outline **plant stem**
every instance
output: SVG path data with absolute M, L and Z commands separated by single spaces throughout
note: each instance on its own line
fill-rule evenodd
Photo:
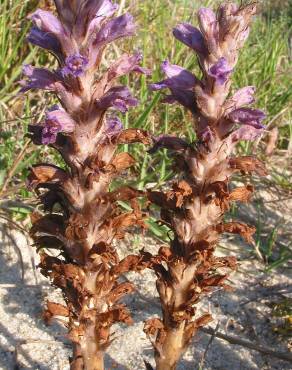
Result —
M 155 357 L 156 365 L 156 370 L 174 370 L 180 358 L 185 351 L 184 346 L 184 330 L 185 324 L 183 321 L 178 328 L 170 329 L 165 332 L 165 338 L 160 352 L 156 351 Z

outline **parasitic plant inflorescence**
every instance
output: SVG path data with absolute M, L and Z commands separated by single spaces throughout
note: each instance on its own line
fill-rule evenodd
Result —
M 135 28 L 132 17 L 129 13 L 113 18 L 117 6 L 109 0 L 55 0 L 57 15 L 40 9 L 31 14 L 32 27 L 28 36 L 28 41 L 47 50 L 56 57 L 58 68 L 53 70 L 25 65 L 23 71 L 25 78 L 21 82 L 23 92 L 33 89 L 41 89 L 55 94 L 59 103 L 48 109 L 44 121 L 30 126 L 30 136 L 35 144 L 49 145 L 60 153 L 66 165 L 64 170 L 56 165 L 41 163 L 31 169 L 28 181 L 29 187 L 37 192 L 43 206 L 43 212 L 35 212 L 33 216 L 32 237 L 41 257 L 40 267 L 42 274 L 51 279 L 53 285 L 61 289 L 66 305 L 48 302 L 45 317 L 47 321 L 60 316 L 68 329 L 69 337 L 73 343 L 73 356 L 70 369 L 100 370 L 104 368 L 103 361 L 104 352 L 111 342 L 110 326 L 116 322 L 132 323 L 129 312 L 119 299 L 133 290 L 132 284 L 119 280 L 121 274 L 134 266 L 136 260 L 119 261 L 118 255 L 112 243 L 114 239 L 122 238 L 126 227 L 133 225 L 143 225 L 142 214 L 135 198 L 141 194 L 132 188 L 126 186 L 110 192 L 109 188 L 113 179 L 134 164 L 134 159 L 126 152 L 117 152 L 118 145 L 135 142 L 149 143 L 148 134 L 142 130 L 124 129 L 122 123 L 114 111 L 126 112 L 129 106 L 135 106 L 137 101 L 131 94 L 128 88 L 117 84 L 118 78 L 131 72 L 150 73 L 140 66 L 141 54 L 123 55 L 106 70 L 102 67 L 103 51 L 108 44 L 118 39 L 133 35 Z M 121 200 L 130 201 L 133 212 L 122 213 L 116 202 Z M 54 248 L 58 253 L 51 253 Z
M 169 89 L 171 93 L 163 99 L 168 103 L 179 102 L 193 114 L 197 141 L 189 143 L 180 138 L 164 135 L 154 138 L 155 142 L 150 154 L 164 147 L 172 151 L 175 162 L 174 172 L 179 176 L 168 192 L 148 191 L 148 200 L 161 208 L 161 221 L 173 231 L 173 237 L 169 247 L 161 247 L 154 263 L 151 265 L 157 276 L 157 287 L 162 309 L 162 320 L 157 318 L 148 320 L 145 324 L 144 330 L 152 342 L 155 352 L 156 370 L 174 369 L 196 331 L 212 319 L 209 313 L 196 315 L 196 305 L 204 295 L 208 294 L 215 288 L 227 288 L 225 282 L 229 272 L 236 267 L 236 258 L 231 256 L 218 257 L 214 254 L 216 245 L 222 232 L 240 234 L 247 242 L 251 242 L 255 228 L 239 222 L 224 222 L 224 215 L 234 201 L 248 201 L 254 188 L 250 185 L 234 188 L 230 186 L 231 176 L 236 173 L 246 174 L 254 172 L 261 176 L 266 174 L 264 166 L 257 158 L 250 156 L 234 156 L 235 145 L 241 140 L 254 140 L 261 135 L 264 128 L 262 122 L 266 115 L 261 111 L 248 106 L 254 102 L 254 86 L 244 87 L 232 94 L 230 90 L 232 73 L 238 60 L 238 54 L 248 36 L 250 20 L 256 11 L 255 3 L 242 6 L 227 3 L 220 6 L 216 14 L 211 9 L 203 8 L 198 11 L 199 29 L 187 23 L 182 23 L 173 29 L 174 36 L 196 53 L 202 75 L 201 79 L 179 66 L 164 61 L 161 68 L 167 77 L 162 81 L 151 85 L 152 90 Z

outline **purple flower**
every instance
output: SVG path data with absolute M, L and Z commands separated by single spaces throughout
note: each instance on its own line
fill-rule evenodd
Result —
M 218 62 L 211 67 L 208 72 L 209 76 L 213 77 L 215 81 L 215 83 L 217 83 L 220 85 L 224 85 L 233 69 L 229 67 L 229 66 L 225 58 L 223 57 L 219 59 Z
M 251 126 L 243 126 L 238 129 L 234 131 L 230 134 L 228 138 L 230 138 L 232 142 L 232 143 L 236 143 L 239 141 L 253 141 L 257 139 L 263 132 L 263 129 L 258 129 Z
M 154 153 L 161 148 L 164 148 L 176 151 L 183 150 L 187 148 L 188 147 L 188 143 L 184 140 L 180 138 L 174 136 L 166 135 L 163 134 L 156 137 L 153 137 L 154 145 L 148 152 L 149 154 L 153 154 Z
M 122 112 L 123 113 L 127 112 L 128 108 L 128 106 L 136 106 L 138 102 L 137 99 L 133 98 L 129 90 L 126 86 L 117 86 L 108 90 L 106 94 L 96 102 L 96 104 L 97 108 L 105 111 L 109 108 L 112 107 Z
M 62 51 L 61 45 L 60 43 L 56 36 L 50 33 L 42 31 L 37 27 L 33 26 L 30 30 L 30 32 L 27 38 L 28 41 L 33 44 L 50 51 L 57 56 L 61 57 Z
M 190 24 L 186 23 L 182 23 L 178 25 L 173 29 L 173 35 L 180 41 L 197 52 L 197 53 L 206 55 L 208 52 L 207 48 L 205 44 L 204 39 L 201 32 L 195 27 L 194 27 Z
M 95 14 L 94 17 L 96 18 L 105 17 L 109 17 L 113 15 L 114 13 L 118 8 L 118 4 L 114 4 L 112 1 L 108 0 L 103 0 L 98 2 L 98 10 L 95 10 Z M 90 1 L 89 2 L 90 4 Z
M 175 65 L 171 65 L 168 61 L 164 61 L 161 68 L 168 78 L 158 83 L 150 84 L 149 86 L 151 90 L 158 90 L 166 88 L 169 88 L 172 94 L 168 95 L 164 98 L 163 102 L 172 104 L 176 101 L 193 112 L 195 111 L 195 95 L 193 91 L 193 87 L 199 82 L 194 75 L 185 69 L 179 66 Z
M 164 99 L 161 101 L 164 103 L 172 104 L 176 102 L 180 103 L 183 106 L 188 109 L 193 113 L 197 112 L 196 111 L 195 93 L 194 92 L 190 90 L 172 89 L 171 90 L 172 94 L 166 95 Z
M 134 34 L 136 27 L 133 21 L 133 17 L 128 12 L 107 22 L 100 30 L 97 34 L 93 44 L 97 47 L 100 47 L 104 45 L 122 37 L 130 36 Z
M 255 101 L 254 97 L 255 91 L 255 87 L 253 86 L 249 86 L 242 88 L 237 91 L 228 102 L 228 106 L 230 104 L 232 104 L 234 109 L 235 107 L 236 109 L 242 107 L 242 106 L 251 104 Z
M 228 116 L 229 119 L 233 122 L 252 126 L 257 129 L 260 129 L 266 127 L 260 122 L 266 118 L 265 114 L 261 110 L 248 108 L 240 108 L 231 112 Z
M 208 143 L 214 138 L 214 134 L 209 126 L 207 126 L 207 127 L 203 129 L 204 130 L 198 133 L 199 135 L 199 139 L 204 142 L 207 143 Z
M 114 135 L 118 133 L 123 129 L 123 125 L 119 118 L 114 116 L 109 118 L 106 121 L 106 133 L 110 135 Z
M 213 29 L 215 26 L 217 22 L 216 15 L 211 9 L 207 8 L 200 8 L 198 12 L 198 16 L 201 30 L 204 34 L 208 34 L 210 33 L 210 29 Z
M 141 52 L 131 56 L 127 54 L 122 55 L 110 68 L 108 72 L 108 79 L 111 80 L 115 78 L 120 77 L 132 71 L 145 74 L 147 75 L 151 74 L 151 73 L 150 69 L 142 68 L 139 64 L 142 60 L 142 56 Z
M 206 8 L 201 8 L 198 12 L 199 23 L 201 31 L 205 38 L 209 51 L 212 52 L 216 50 L 218 41 L 219 39 L 219 25 L 216 18 L 216 14 L 210 9 Z
M 67 57 L 65 61 L 65 65 L 62 69 L 61 71 L 62 75 L 66 76 L 67 75 L 71 75 L 75 77 L 81 76 L 85 72 L 88 65 L 88 59 L 78 53 L 77 54 L 71 55 Z
M 38 9 L 29 17 L 38 28 L 43 31 L 54 34 L 55 35 L 62 35 L 66 32 L 61 22 L 50 12 L 39 9 Z
M 74 47 L 70 38 L 69 33 L 65 27 L 62 24 L 58 18 L 54 16 L 51 12 L 45 11 L 38 9 L 29 17 L 37 28 L 42 31 L 48 34 L 55 36 L 59 41 L 62 46 L 63 51 L 67 54 L 73 54 L 75 51 L 75 47 Z
M 51 110 L 47 112 L 45 121 L 43 127 L 41 137 L 41 142 L 46 145 L 54 143 L 56 141 L 57 135 L 60 132 L 69 133 L 74 131 L 75 122 L 66 111 L 62 110 L 57 106 L 53 106 Z
M 106 44 L 110 43 L 120 38 L 130 36 L 134 34 L 136 27 L 133 21 L 133 17 L 127 13 L 123 15 L 112 19 L 106 23 L 102 25 L 101 29 L 100 29 L 96 35 L 94 32 L 94 37 L 91 37 L 89 44 L 89 55 L 90 67 L 94 66 L 99 59 L 102 52 L 103 48 Z
M 91 34 L 93 32 L 97 30 L 103 20 L 108 17 L 112 16 L 117 9 L 119 5 L 113 3 L 109 0 L 105 0 L 101 1 L 92 2 L 94 1 L 88 1 L 83 8 L 83 10 L 77 20 L 77 26 L 82 30 L 85 24 L 84 19 L 89 20 L 88 28 L 87 30 L 87 34 Z
M 168 78 L 158 83 L 151 84 L 150 87 L 153 90 L 158 90 L 162 89 L 167 88 L 183 89 L 188 90 L 193 88 L 197 82 L 196 77 L 191 73 L 185 69 L 177 65 L 171 65 L 167 60 L 162 63 L 161 68 Z
M 238 47 L 242 48 L 244 44 L 249 35 L 250 31 L 250 28 L 248 27 L 239 33 L 237 43 L 238 41 Z
M 30 65 L 23 65 L 23 74 L 29 79 L 20 81 L 20 84 L 23 86 L 20 91 L 25 92 L 31 89 L 41 89 L 58 92 L 66 90 L 59 75 L 56 73 L 43 68 L 35 68 Z

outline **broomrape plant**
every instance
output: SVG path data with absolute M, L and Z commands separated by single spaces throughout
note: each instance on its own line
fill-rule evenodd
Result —
M 248 36 L 250 19 L 257 9 L 254 4 L 239 7 L 230 3 L 220 6 L 216 15 L 209 9 L 200 9 L 198 14 L 200 30 L 187 23 L 179 24 L 173 31 L 174 36 L 196 53 L 202 74 L 201 80 L 190 72 L 167 61 L 161 65 L 167 79 L 151 85 L 152 90 L 169 89 L 171 93 L 163 100 L 168 103 L 178 102 L 192 113 L 197 140 L 189 143 L 180 138 L 166 135 L 152 138 L 153 145 L 149 152 L 153 153 L 163 147 L 172 151 L 178 178 L 167 192 L 149 190 L 145 193 L 126 186 L 109 192 L 112 180 L 135 162 L 128 153 L 117 153 L 117 145 L 134 142 L 151 143 L 150 135 L 142 130 L 124 129 L 121 121 L 112 111 L 126 112 L 129 107 L 138 104 L 126 86 L 115 85 L 118 78 L 130 72 L 149 74 L 149 70 L 140 67 L 141 54 L 123 55 L 104 72 L 101 63 L 105 47 L 117 39 L 133 35 L 135 26 L 129 14 L 113 17 L 117 7 L 109 0 L 55 0 L 57 15 L 39 9 L 30 16 L 33 24 L 27 41 L 49 51 L 58 60 L 58 68 L 52 71 L 27 65 L 22 69 L 26 78 L 22 82 L 22 93 L 32 89 L 41 89 L 54 93 L 60 103 L 48 109 L 44 122 L 29 127 L 31 138 L 35 144 L 49 145 L 60 153 L 66 165 L 66 170 L 50 164 L 38 164 L 31 169 L 27 185 L 36 192 L 43 206 L 43 213 L 35 212 L 32 217 L 31 235 L 40 253 L 40 271 L 62 290 L 66 305 L 48 302 L 44 317 L 47 321 L 60 316 L 67 327 L 73 346 L 71 369 L 99 370 L 104 368 L 103 356 L 112 339 L 110 329 L 114 322 L 132 323 L 129 312 L 118 300 L 134 290 L 132 284 L 119 280 L 122 274 L 131 270 L 153 269 L 157 276 L 157 287 L 164 317 L 147 320 L 144 329 L 154 347 L 157 370 L 175 369 L 178 362 L 197 330 L 211 320 L 211 314 L 196 315 L 196 305 L 204 295 L 219 287 L 227 288 L 225 282 L 229 270 L 236 268 L 236 259 L 232 257 L 218 257 L 213 253 L 222 232 L 237 233 L 251 243 L 255 228 L 238 222 L 224 222 L 223 218 L 232 201 L 248 201 L 253 191 L 251 184 L 231 190 L 230 181 L 234 172 L 266 174 L 263 164 L 254 157 L 237 157 L 233 155 L 236 144 L 241 140 L 253 140 L 262 134 L 264 114 L 259 110 L 248 107 L 254 100 L 255 87 L 247 86 L 230 95 L 231 77 L 238 58 L 238 53 Z M 126 228 L 132 225 L 144 226 L 143 217 L 136 198 L 146 194 L 148 200 L 161 208 L 161 221 L 173 231 L 173 237 L 169 247 L 161 247 L 156 256 L 143 251 L 138 255 L 130 255 L 120 261 L 117 252 L 112 243 L 114 239 L 123 238 Z M 130 202 L 133 212 L 123 213 L 116 203 L 121 200 Z M 50 253 L 50 249 L 56 249 L 58 253 Z
M 253 190 L 251 185 L 231 189 L 230 182 L 232 175 L 239 172 L 243 174 L 255 172 L 259 175 L 265 175 L 266 171 L 262 163 L 254 157 L 237 157 L 233 155 L 236 144 L 241 140 L 254 140 L 261 134 L 264 128 L 261 121 L 266 117 L 262 111 L 248 107 L 254 100 L 255 87 L 251 86 L 244 87 L 230 95 L 231 77 L 237 62 L 238 54 L 249 34 L 249 23 L 256 10 L 255 3 L 243 6 L 228 3 L 219 7 L 216 15 L 211 9 L 203 8 L 198 11 L 199 29 L 187 23 L 182 23 L 173 29 L 173 35 L 196 53 L 202 74 L 201 79 L 177 65 L 173 65 L 166 61 L 162 62 L 162 70 L 167 77 L 162 81 L 151 85 L 152 90 L 170 89 L 170 94 L 163 99 L 167 103 L 180 103 L 192 113 L 194 118 L 194 127 L 197 137 L 195 142 L 189 143 L 179 138 L 165 135 L 155 138 L 155 143 L 150 154 L 161 148 L 172 150 L 175 162 L 174 170 L 179 177 L 168 192 L 148 191 L 148 200 L 161 208 L 161 221 L 173 231 L 173 238 L 169 247 L 161 247 L 155 261 L 151 267 L 157 275 L 157 286 L 163 315 L 162 319 L 155 318 L 147 321 L 144 330 L 152 342 L 155 352 L 156 370 L 175 369 L 178 362 L 197 330 L 213 319 L 209 313 L 200 316 L 196 315 L 196 305 L 202 297 L 218 287 L 227 288 L 225 281 L 228 276 L 228 270 L 236 268 L 236 259 L 232 257 L 218 257 L 214 254 L 216 245 L 223 232 L 239 234 L 247 241 L 251 242 L 255 228 L 239 222 L 223 222 L 224 215 L 233 201 L 248 201 Z
M 111 110 L 126 112 L 129 106 L 135 106 L 137 102 L 127 87 L 116 85 L 116 79 L 130 72 L 149 74 L 149 71 L 140 67 L 141 54 L 123 55 L 102 73 L 101 62 L 105 46 L 117 39 L 133 35 L 135 28 L 131 14 L 126 14 L 112 18 L 117 6 L 108 0 L 94 1 L 82 1 L 56 0 L 57 17 L 48 11 L 38 10 L 30 16 L 33 26 L 28 36 L 28 41 L 51 52 L 58 60 L 58 68 L 53 71 L 28 65 L 24 66 L 23 72 L 26 77 L 22 82 L 22 93 L 32 89 L 46 90 L 55 94 L 60 103 L 48 109 L 44 122 L 29 127 L 33 143 L 49 145 L 60 153 L 67 166 L 66 170 L 50 164 L 38 164 L 32 168 L 28 180 L 28 186 L 38 192 L 45 214 L 33 213 L 31 235 L 40 252 L 40 266 L 42 274 L 50 278 L 54 286 L 61 288 L 67 306 L 48 301 L 45 316 L 47 322 L 56 316 L 65 318 L 73 348 L 73 357 L 70 369 L 103 369 L 103 354 L 111 341 L 110 328 L 114 322 L 131 323 L 130 314 L 123 304 L 118 303 L 119 299 L 133 290 L 131 283 L 119 281 L 119 276 L 131 267 L 119 259 L 117 253 L 112 244 L 114 238 L 123 238 L 125 228 L 132 225 L 143 225 L 141 213 L 136 198 L 140 193 L 127 186 L 109 193 L 110 182 L 123 171 L 134 164 L 134 159 L 127 153 L 116 153 L 118 144 L 137 142 L 149 143 L 148 135 L 141 130 L 124 130 L 121 121 Z M 131 202 L 133 212 L 122 213 L 116 203 L 120 200 Z M 58 256 L 44 252 L 51 249 L 58 249 Z

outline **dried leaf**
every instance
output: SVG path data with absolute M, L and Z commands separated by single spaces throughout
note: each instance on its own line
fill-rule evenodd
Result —
M 226 280 L 227 276 L 225 275 L 216 275 L 214 276 L 210 276 L 212 277 L 205 278 L 200 282 L 200 286 L 203 288 L 207 286 L 221 286 L 224 281 Z
M 94 262 L 94 260 L 97 256 L 101 257 L 104 263 L 110 263 L 117 264 L 119 261 L 119 259 L 116 251 L 115 248 L 109 245 L 104 242 L 100 242 L 100 243 L 93 245 L 88 254 L 88 257 L 92 259 Z
M 115 172 L 120 172 L 134 165 L 135 164 L 135 160 L 129 153 L 125 152 L 124 152 L 116 155 L 108 166 L 105 167 L 105 170 L 108 171 L 112 172 L 112 168 L 113 168 Z
M 135 212 L 128 212 L 115 217 L 112 221 L 112 226 L 114 230 L 116 233 L 117 234 L 120 229 L 124 229 L 128 228 L 128 227 L 136 224 L 137 223 L 137 219 L 134 213 Z
M 64 228 L 64 218 L 62 215 L 56 214 L 49 214 L 37 219 L 34 217 L 33 225 L 30 231 L 31 236 L 35 235 L 37 232 L 41 232 L 51 234 L 53 235 L 64 234 L 65 229 Z
M 248 186 L 239 187 L 235 189 L 229 194 L 228 199 L 231 201 L 238 201 L 247 202 L 249 201 L 254 189 L 252 185 L 246 185 Z
M 52 302 L 47 302 L 47 309 L 44 311 L 43 316 L 44 320 L 48 325 L 51 321 L 53 317 L 58 316 L 68 317 L 69 315 L 69 311 L 67 307 L 61 304 Z
M 130 200 L 139 196 L 143 196 L 145 192 L 137 190 L 129 186 L 125 186 L 118 189 L 113 192 L 107 194 L 106 198 L 111 202 L 116 201 L 126 201 Z
M 269 130 L 268 136 L 268 140 L 265 152 L 266 155 L 268 156 L 272 155 L 277 145 L 278 138 L 279 134 L 279 131 L 277 127 L 274 127 L 270 132 Z
M 116 288 L 112 289 L 108 296 L 108 298 L 109 302 L 114 303 L 118 301 L 119 299 L 128 294 L 132 293 L 135 289 L 132 283 L 128 282 L 123 282 L 125 283 L 120 283 Z
M 155 336 L 158 330 L 163 330 L 164 328 L 163 322 L 158 318 L 151 318 L 153 319 L 149 319 L 146 321 L 145 322 L 143 330 L 146 335 L 149 336 Z
M 115 308 L 110 310 L 106 312 L 100 313 L 97 315 L 98 321 L 100 324 L 100 326 L 107 327 L 111 326 L 113 323 L 118 322 L 123 322 L 129 325 L 133 324 L 133 321 L 128 310 L 125 306 L 121 304 L 122 305 L 116 305 Z
M 175 206 L 179 208 L 183 207 L 184 202 L 184 198 L 188 198 L 192 193 L 192 189 L 191 186 L 185 181 L 183 180 L 173 185 L 173 190 L 167 193 L 167 200 L 174 200 L 175 202 Z
M 265 176 L 267 175 L 267 171 L 264 164 L 261 161 L 254 157 L 250 156 L 244 156 L 246 157 L 241 157 L 231 158 L 229 161 L 230 167 L 234 169 L 238 170 L 244 173 L 256 172 L 259 176 Z
M 202 327 L 206 325 L 213 320 L 212 316 L 209 314 L 205 314 L 203 315 L 199 318 L 195 320 L 195 324 L 197 328 L 198 328 Z
M 146 145 L 151 143 L 151 139 L 149 134 L 147 131 L 139 129 L 126 129 L 121 132 L 117 138 L 117 143 L 119 144 L 123 144 L 140 142 L 146 144 Z
M 224 232 L 238 234 L 244 238 L 247 242 L 252 244 L 253 240 L 252 235 L 255 233 L 256 229 L 255 227 L 251 226 L 238 222 L 228 222 L 230 223 L 220 224 L 216 226 L 216 230 L 220 233 Z
M 42 165 L 37 165 L 31 168 L 30 173 L 28 177 L 28 180 L 29 188 L 33 189 L 37 187 L 39 184 L 48 183 L 62 183 L 66 180 L 68 179 L 68 175 L 65 171 L 58 167 L 53 165 L 48 165 L 44 164 Z

